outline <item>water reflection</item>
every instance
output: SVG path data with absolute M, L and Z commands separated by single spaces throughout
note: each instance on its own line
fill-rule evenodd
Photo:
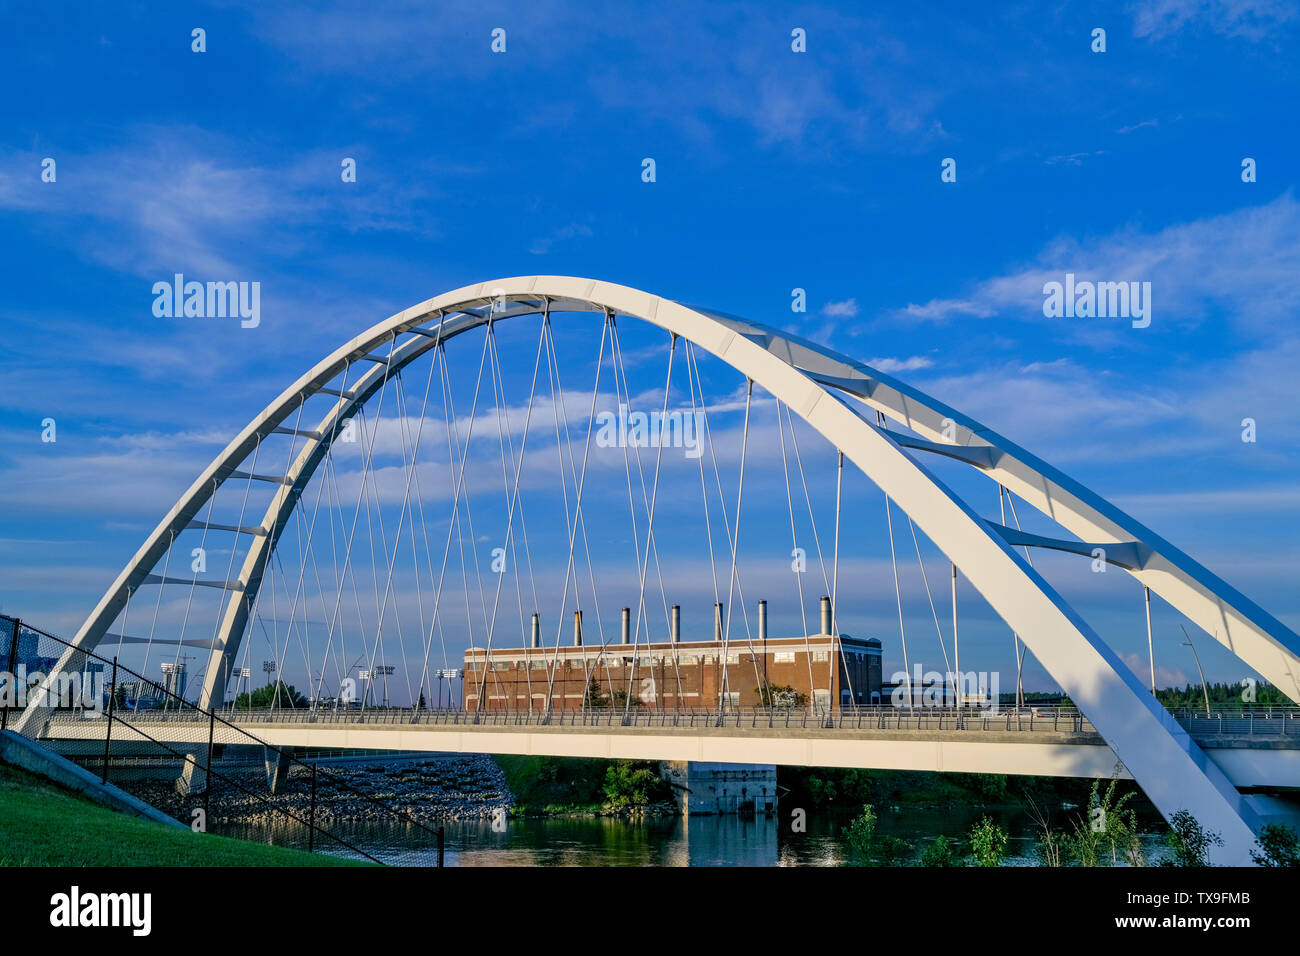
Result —
M 841 834 L 853 816 L 852 810 L 808 810 L 806 833 L 791 832 L 791 807 L 783 807 L 777 816 L 747 821 L 735 816 L 702 816 L 640 820 L 576 817 L 509 819 L 504 832 L 494 832 L 490 821 L 450 821 L 445 826 L 445 863 L 450 866 L 837 866 L 848 861 Z M 958 807 L 879 811 L 877 834 L 901 837 L 913 847 L 909 863 L 914 864 L 930 841 L 940 834 L 962 843 L 972 827 L 984 814 L 992 817 L 1009 831 L 1009 855 L 1004 865 L 1036 865 L 1034 827 L 1023 807 L 985 808 Z M 437 861 L 436 839 L 418 827 L 374 823 L 339 824 L 331 829 L 341 838 L 390 864 L 433 866 Z M 256 841 L 307 848 L 305 827 L 291 832 L 278 826 L 273 836 L 262 826 L 246 824 L 214 827 L 214 832 Z M 1158 836 L 1146 834 L 1142 842 L 1153 863 L 1160 855 Z M 327 839 L 317 837 L 316 850 L 352 856 Z

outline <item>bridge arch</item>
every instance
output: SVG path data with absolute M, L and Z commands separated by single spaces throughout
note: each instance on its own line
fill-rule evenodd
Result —
M 307 439 L 285 474 L 261 476 L 279 485 L 259 525 L 238 529 L 254 538 L 236 578 L 223 584 L 228 592 L 200 703 L 222 700 L 267 563 L 304 489 L 348 419 L 393 375 L 422 355 L 473 328 L 514 316 L 584 311 L 631 317 L 654 325 L 707 351 L 759 385 L 808 423 L 889 496 L 946 555 L 1016 633 L 1108 741 L 1125 766 L 1166 816 L 1185 808 L 1224 838 L 1218 861 L 1247 864 L 1258 820 L 1228 779 L 1123 664 L 1117 655 L 1015 548 L 1027 544 L 1074 550 L 1099 546 L 1117 564 L 1194 621 L 1295 700 L 1300 700 L 1300 639 L 1268 613 L 1113 505 L 985 426 L 888 375 L 778 330 L 612 283 L 572 277 L 530 276 L 483 282 L 439 295 L 390 317 L 350 340 L 292 384 L 231 441 L 168 512 L 87 618 L 72 643 L 93 650 L 139 586 L 161 581 L 152 569 L 226 479 L 250 477 L 237 469 L 269 434 L 291 432 Z M 936 477 L 922 461 L 927 453 L 957 458 L 983 471 L 1076 536 L 1078 541 L 1033 538 L 985 520 Z M 335 396 L 334 405 L 310 430 L 288 422 L 310 396 Z M 891 431 L 871 420 L 878 414 L 907 427 L 914 435 Z M 349 386 L 345 377 L 355 368 L 365 368 Z M 328 386 L 343 373 L 342 387 Z

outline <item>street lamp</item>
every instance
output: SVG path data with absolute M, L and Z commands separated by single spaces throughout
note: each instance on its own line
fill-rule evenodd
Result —
M 1210 708 L 1208 693 L 1208 689 L 1195 647 L 1186 631 L 1185 627 L 1180 624 L 1185 636 L 1189 639 L 1182 644 L 1191 648 L 1201 680 L 1206 713 L 1208 715 Z

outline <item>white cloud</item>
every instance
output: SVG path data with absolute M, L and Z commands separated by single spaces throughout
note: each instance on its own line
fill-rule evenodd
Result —
M 1158 688 L 1176 687 L 1181 689 L 1191 682 L 1186 672 L 1180 669 L 1167 667 L 1157 663 L 1155 669 L 1156 684 Z M 1120 658 L 1142 682 L 1144 686 L 1150 682 L 1151 667 L 1150 660 L 1135 653 L 1122 653 Z
M 859 314 L 859 307 L 855 298 L 851 298 L 841 301 L 833 301 L 826 304 L 821 311 L 823 315 L 834 317 L 853 317 Z
M 933 361 L 926 356 L 913 356 L 903 359 L 888 357 L 873 358 L 865 364 L 879 371 L 888 374 L 897 372 L 918 370 L 933 367 Z
M 135 129 L 131 144 L 82 155 L 70 149 L 53 150 L 61 160 L 59 180 L 51 184 L 0 172 L 0 207 L 37 213 L 63 236 L 73 236 L 81 254 L 123 272 L 159 280 L 178 270 L 204 277 L 264 279 L 269 260 L 288 261 L 303 248 L 302 227 L 327 221 L 353 231 L 396 230 L 430 234 L 432 228 L 411 211 L 421 205 L 411 200 L 423 197 L 425 177 L 407 177 L 400 186 L 373 172 L 362 203 L 326 194 L 338 181 L 337 155 L 316 153 L 300 157 L 285 168 L 270 168 L 245 161 L 238 143 L 193 127 Z M 12 151 L 4 156 L 4 165 L 40 167 L 38 153 Z
M 1254 40 L 1263 39 L 1282 25 L 1297 18 L 1296 5 L 1286 0 L 1144 0 L 1131 8 L 1134 15 L 1134 35 L 1159 40 L 1177 33 L 1191 25 L 1199 26 L 1220 34 Z
M 1264 205 L 1168 227 L 1153 233 L 1129 228 L 1101 238 L 1081 241 L 1063 236 L 1042 250 L 1034 262 L 1002 275 L 983 280 L 963 296 L 911 304 L 893 314 L 898 319 L 943 322 L 966 317 L 985 318 L 996 316 L 1043 322 L 1043 285 L 1074 272 L 1077 281 L 1151 281 L 1152 323 L 1195 323 L 1221 309 L 1235 325 L 1258 333 L 1289 332 L 1293 317 L 1300 309 L 1300 231 L 1300 206 L 1289 192 Z

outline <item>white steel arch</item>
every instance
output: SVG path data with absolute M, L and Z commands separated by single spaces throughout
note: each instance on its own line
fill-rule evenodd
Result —
M 1015 549 L 1022 543 L 1088 553 L 1095 547 L 1195 622 L 1294 700 L 1300 700 L 1300 637 L 1227 584 L 1105 500 L 983 425 L 887 375 L 784 332 L 612 283 L 572 277 L 530 276 L 479 283 L 437 296 L 388 318 L 345 344 L 284 391 L 227 446 L 161 521 L 79 629 L 73 646 L 90 650 L 99 643 L 136 588 L 159 580 L 150 574 L 176 536 L 229 477 L 267 435 L 285 432 L 288 418 L 312 395 L 334 395 L 337 402 L 313 429 L 296 432 L 307 440 L 286 474 L 267 476 L 280 484 L 260 524 L 239 530 L 255 537 L 236 579 L 231 581 L 200 704 L 222 699 L 267 562 L 300 496 L 345 421 L 400 368 L 462 332 L 501 318 L 545 312 L 599 311 L 643 320 L 695 344 L 730 365 L 797 413 L 879 486 L 956 565 L 1102 733 L 1129 771 L 1166 816 L 1185 808 L 1224 838 L 1216 862 L 1248 865 L 1258 821 L 1230 782 L 1101 639 Z M 1022 534 L 985 520 L 930 473 L 917 452 L 936 453 L 967 461 L 1043 512 L 1080 540 L 1072 541 Z M 875 411 L 910 428 L 920 439 L 876 427 Z M 330 389 L 329 381 L 362 367 L 354 382 Z

